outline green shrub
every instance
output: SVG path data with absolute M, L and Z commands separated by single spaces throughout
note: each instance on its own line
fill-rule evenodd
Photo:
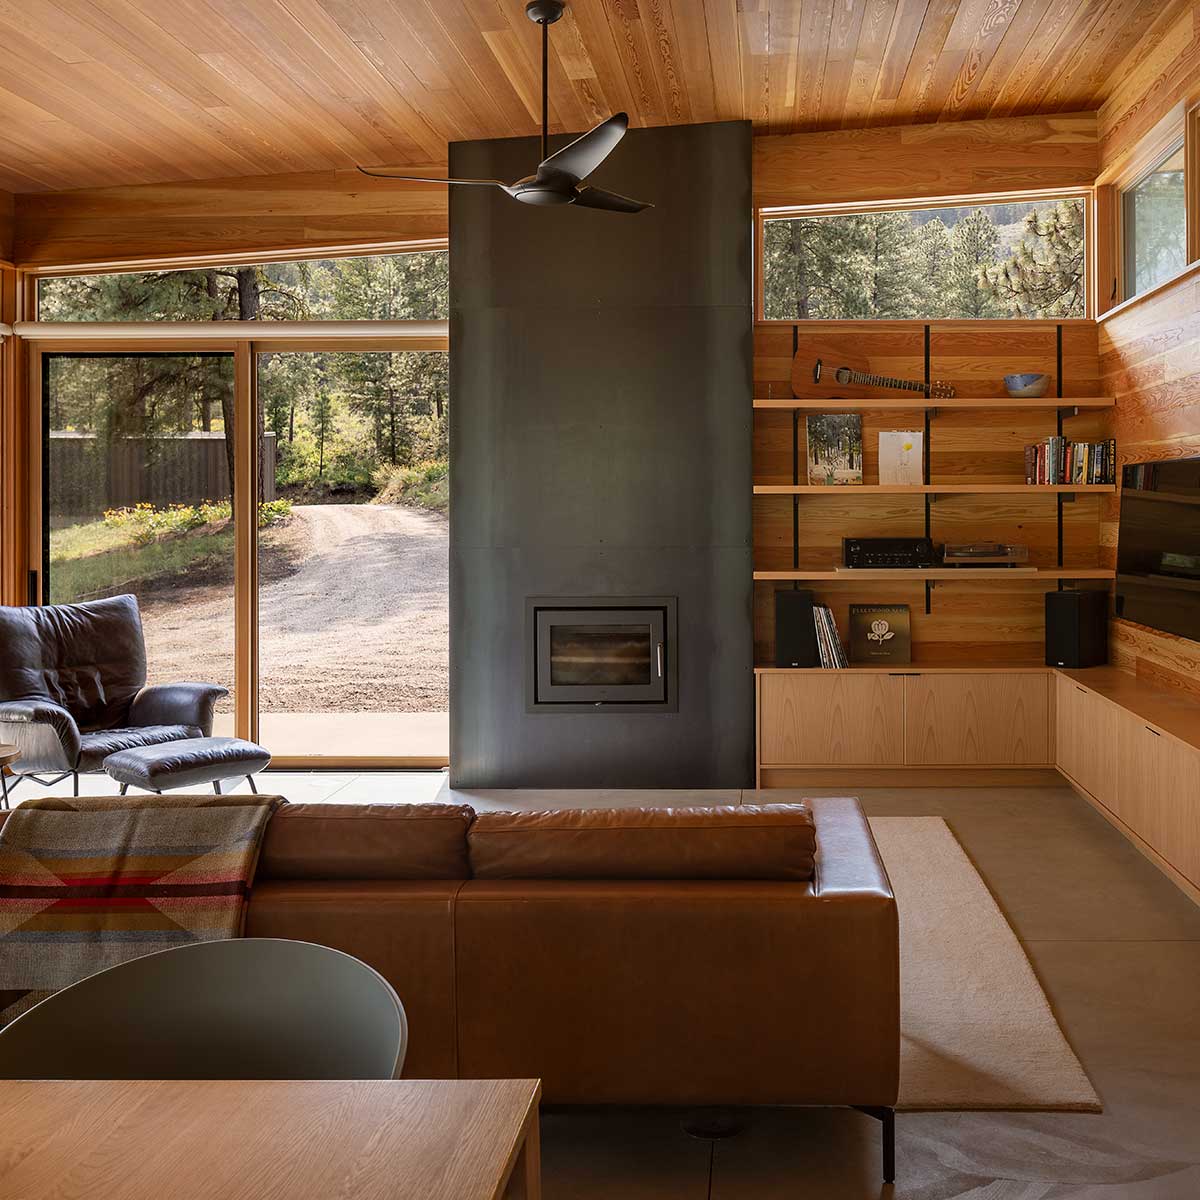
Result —
M 212 502 L 206 500 L 194 505 L 172 504 L 160 508 L 147 501 L 135 506 L 106 510 L 102 522 L 107 529 L 123 531 L 133 545 L 147 545 L 164 536 L 183 533 L 228 521 L 232 514 L 231 500 Z M 258 523 L 261 528 L 285 520 L 290 514 L 291 502 L 283 499 L 259 503 Z
M 373 503 L 403 504 L 440 512 L 449 511 L 449 464 L 443 460 L 425 462 L 414 466 L 382 467 L 376 471 L 374 481 L 378 491 Z

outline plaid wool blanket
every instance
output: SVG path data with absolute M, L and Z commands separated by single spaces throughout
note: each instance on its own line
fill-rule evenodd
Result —
M 24 803 L 11 812 L 0 829 L 0 1028 L 47 995 L 102 969 L 170 946 L 240 936 L 266 822 L 284 799 L 266 796 L 142 795 L 67 799 L 47 798 Z

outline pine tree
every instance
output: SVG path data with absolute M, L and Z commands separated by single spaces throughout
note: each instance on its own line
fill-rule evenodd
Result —
M 951 253 L 950 233 L 940 216 L 935 216 L 919 226 L 917 235 L 919 280 L 922 300 L 920 315 L 930 320 L 946 316 L 947 305 L 945 287 Z
M 1053 207 L 1033 210 L 1024 218 L 1024 235 L 1007 261 L 986 268 L 983 285 L 986 292 L 1013 315 L 1040 318 L 1080 317 L 1084 315 L 1085 263 L 1084 212 L 1082 202 L 1074 199 L 1056 202 Z
M 950 237 L 951 251 L 947 267 L 945 288 L 947 317 L 986 318 L 1007 316 L 1003 306 L 982 283 L 986 269 L 994 264 L 999 250 L 999 234 L 986 208 L 976 208 L 966 217 L 956 223 Z

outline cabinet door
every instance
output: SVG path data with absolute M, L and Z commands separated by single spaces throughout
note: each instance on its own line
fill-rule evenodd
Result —
M 1049 673 L 982 673 L 978 674 L 915 674 L 906 676 L 905 762 L 910 765 L 951 765 L 974 766 L 1041 765 L 1050 763 L 1049 730 Z
M 856 674 L 831 671 L 823 674 L 766 674 L 760 677 L 760 748 L 762 765 L 899 765 L 903 763 L 903 678 L 886 674 Z
M 1114 813 L 1118 812 L 1118 797 L 1116 784 L 1117 764 L 1118 710 L 1110 703 L 1066 677 L 1057 676 L 1056 729 L 1056 765 L 1093 797 Z
M 1131 714 L 1121 713 L 1119 720 L 1119 816 L 1128 827 L 1191 882 L 1200 886 L 1200 753 L 1168 735 L 1158 733 Z

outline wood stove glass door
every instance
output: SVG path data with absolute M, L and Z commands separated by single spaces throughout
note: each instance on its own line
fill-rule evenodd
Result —
M 591 608 L 587 609 L 538 609 L 536 624 L 536 703 L 543 704 L 663 703 L 666 698 L 666 615 L 662 608 L 628 609 Z

